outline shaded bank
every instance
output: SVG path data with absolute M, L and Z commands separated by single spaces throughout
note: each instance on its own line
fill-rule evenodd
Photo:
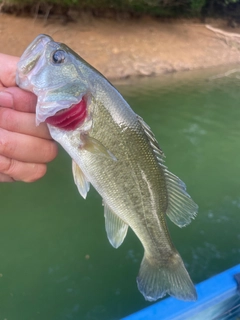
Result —
M 41 18 L 18 17 L 1 13 L 0 18 L 0 34 L 1 52 L 14 55 L 20 56 L 28 44 L 40 33 L 50 34 L 56 41 L 64 42 L 79 54 L 107 77 L 111 79 L 125 78 L 131 76 L 148 76 L 171 72 L 196 69 L 239 62 L 240 58 L 239 52 L 240 46 L 235 38 L 229 38 L 206 28 L 205 24 L 201 24 L 198 20 L 169 20 L 164 22 L 150 18 L 145 18 L 119 21 L 106 19 L 97 19 L 87 15 L 83 15 L 74 23 L 63 24 L 61 20 L 54 18 L 49 18 L 46 24 Z M 236 33 L 240 32 L 240 28 L 228 29 L 225 21 L 219 20 L 208 21 L 208 23 L 217 28 Z
M 1 10 L 8 13 L 32 13 L 36 11 L 47 15 L 61 12 L 61 14 L 68 16 L 69 10 L 73 10 L 81 12 L 86 10 L 96 16 L 105 17 L 108 15 L 119 15 L 138 16 L 147 15 L 155 17 L 193 17 L 200 16 L 204 17 L 211 16 L 211 17 L 215 16 L 239 20 L 240 0 L 120 0 L 43 0 L 39 1 L 29 0 L 0 0 Z

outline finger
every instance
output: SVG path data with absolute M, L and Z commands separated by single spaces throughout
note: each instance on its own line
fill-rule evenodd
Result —
M 42 123 L 38 126 L 36 126 L 35 121 L 35 114 L 16 111 L 12 109 L 6 108 L 1 108 L 0 106 L 0 128 L 13 132 L 20 133 L 37 137 L 47 139 L 52 139 L 49 132 L 47 125 L 44 123 Z
M 15 82 L 17 64 L 19 60 L 19 58 L 17 57 L 4 54 L 0 53 L 0 83 L 1 83 L 6 87 L 11 87 L 16 85 L 16 80 Z
M 15 180 L 7 175 L 2 173 L 0 173 L 0 182 L 14 182 Z
M 16 110 L 24 112 L 29 112 L 34 113 L 36 109 L 37 97 L 32 93 L 21 89 L 17 87 L 10 87 L 8 88 L 0 87 L 0 106 L 9 108 L 13 108 Z
M 55 142 L 48 140 L 19 133 L 12 132 L 4 130 L 5 129 L 0 129 L 0 154 L 8 158 L 15 159 L 19 161 L 35 163 L 45 163 L 51 161 L 56 157 L 57 153 L 57 146 Z
M 47 168 L 45 164 L 28 163 L 22 162 L 15 160 L 2 156 L 0 156 L 0 182 L 8 182 L 17 181 L 32 182 L 37 180 L 44 176 L 46 172 Z

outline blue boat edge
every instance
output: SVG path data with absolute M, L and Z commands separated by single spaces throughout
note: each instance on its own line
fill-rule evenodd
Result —
M 196 288 L 198 296 L 198 300 L 194 302 L 186 302 L 178 300 L 172 297 L 167 298 L 137 312 L 123 318 L 120 320 L 176 320 L 197 319 L 198 315 L 216 305 L 220 305 L 226 301 L 230 301 L 232 297 L 238 296 L 239 290 L 238 283 L 234 277 L 236 274 L 240 274 L 240 264 L 235 266 L 204 281 L 196 285 Z

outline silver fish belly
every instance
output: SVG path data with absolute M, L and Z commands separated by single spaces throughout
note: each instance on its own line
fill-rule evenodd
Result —
M 197 206 L 186 191 L 186 186 L 179 178 L 170 172 L 164 164 L 164 155 L 148 125 L 134 112 L 115 88 L 97 71 L 64 44 L 54 42 L 50 36 L 40 35 L 27 48 L 19 61 L 17 73 L 17 83 L 21 88 L 34 92 L 38 97 L 36 113 L 37 123 L 46 121 L 52 137 L 61 144 L 71 157 L 73 161 L 73 172 L 74 180 L 81 195 L 86 198 L 91 183 L 103 198 L 105 223 L 108 238 L 113 247 L 119 247 L 127 234 L 128 227 L 132 228 L 144 247 L 144 255 L 137 280 L 138 287 L 146 300 L 153 301 L 168 294 L 183 300 L 196 300 L 196 291 L 179 254 L 172 244 L 166 223 L 166 214 L 176 224 L 181 227 L 187 225 L 197 213 Z

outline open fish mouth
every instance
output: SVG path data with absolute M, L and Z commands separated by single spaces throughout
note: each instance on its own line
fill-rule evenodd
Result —
M 56 114 L 45 119 L 46 123 L 47 123 L 51 125 L 68 131 L 76 129 L 77 127 L 83 123 L 87 115 L 87 104 L 85 99 L 83 98 L 79 103 L 71 105 L 69 108 L 65 108 L 55 113 Z
M 42 66 L 43 66 L 42 63 L 39 63 L 40 58 L 44 51 L 44 49 L 47 43 L 54 40 L 49 36 L 41 34 L 26 48 L 18 63 L 18 66 L 16 76 L 16 83 L 19 85 L 21 82 L 21 88 L 28 90 L 31 86 L 31 84 L 29 78 L 30 74 L 32 76 L 37 73 Z

